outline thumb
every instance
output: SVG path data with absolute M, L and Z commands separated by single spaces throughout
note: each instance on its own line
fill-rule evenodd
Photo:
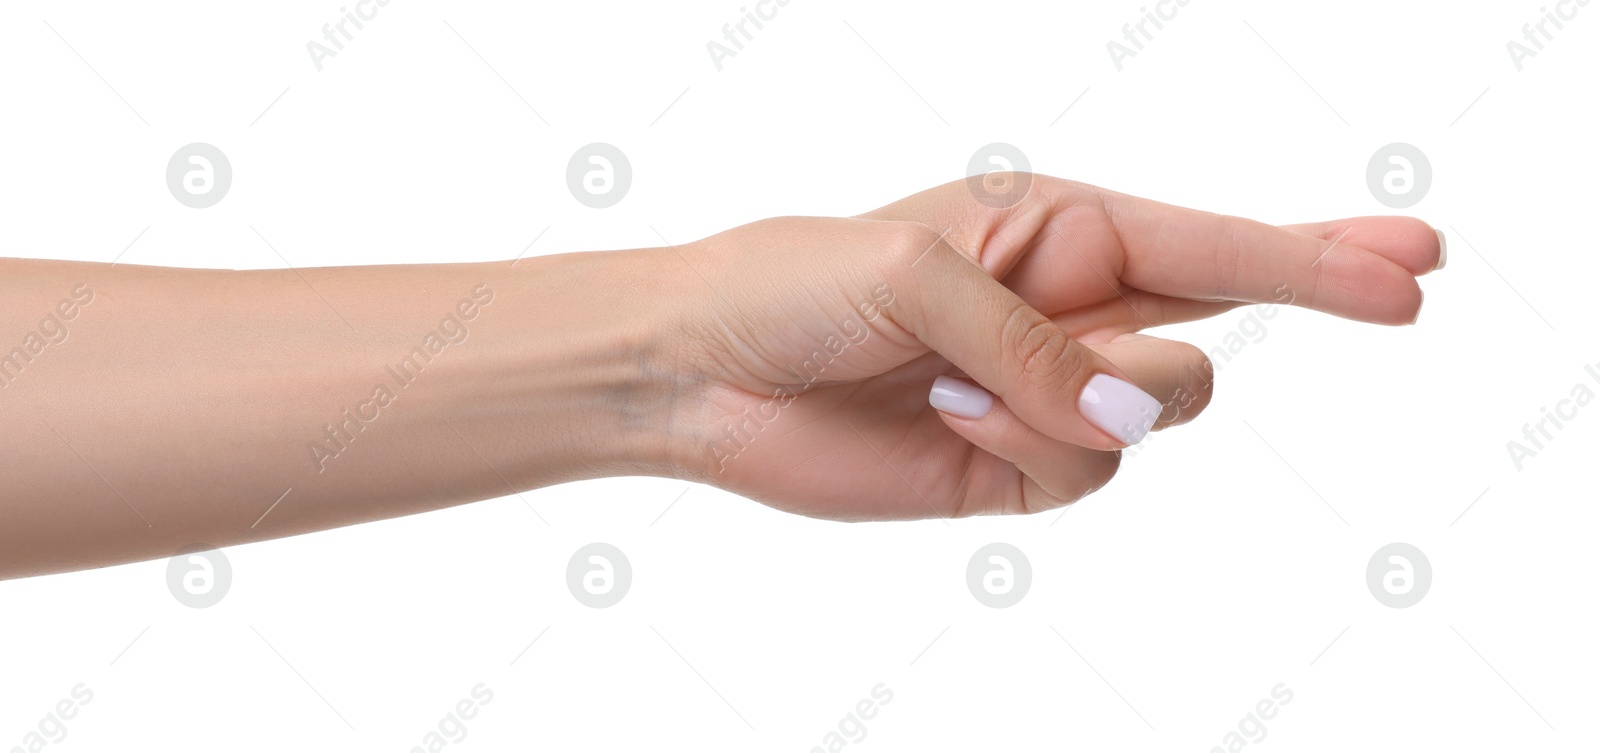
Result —
M 1116 366 L 1077 341 L 926 226 L 907 223 L 914 262 L 901 272 L 911 293 L 906 307 L 897 306 L 890 319 L 948 360 L 1005 403 L 1024 422 L 1053 439 L 1100 451 L 1117 449 L 1138 443 L 1161 414 L 1161 403 L 1137 387 Z M 955 401 L 942 408 L 934 393 L 935 407 L 962 416 L 960 405 L 982 407 L 982 401 Z

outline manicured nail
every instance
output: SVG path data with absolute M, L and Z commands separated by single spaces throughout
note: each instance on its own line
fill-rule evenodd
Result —
M 1134 385 L 1106 374 L 1094 375 L 1087 383 L 1079 399 L 1079 410 L 1088 421 L 1128 445 L 1136 444 L 1144 437 L 1161 413 L 1161 403 Z
M 993 403 L 993 395 L 978 385 L 955 378 L 941 376 L 936 378 L 929 394 L 929 403 L 935 409 L 964 418 L 975 419 L 983 417 L 991 410 Z
M 1442 230 L 1436 229 L 1436 234 L 1438 238 L 1439 248 L 1439 258 L 1435 270 L 1443 269 L 1446 265 L 1447 257 L 1447 244 L 1445 235 Z

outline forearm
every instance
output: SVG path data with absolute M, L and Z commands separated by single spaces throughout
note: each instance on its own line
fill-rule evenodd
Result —
M 666 364 L 665 258 L 660 252 L 608 252 L 489 263 L 247 271 L 197 270 L 34 261 L 0 261 L 0 321 L 7 322 L 0 345 L 0 452 L 6 467 L 0 493 L 0 578 L 163 557 L 194 543 L 222 546 L 391 517 L 573 480 L 608 475 L 670 473 L 672 396 L 682 383 Z

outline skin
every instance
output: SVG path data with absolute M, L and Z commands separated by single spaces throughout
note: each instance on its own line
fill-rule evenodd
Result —
M 660 475 L 713 484 L 789 512 L 844 521 L 1034 512 L 1066 505 L 1103 486 L 1116 471 L 1123 444 L 1077 414 L 1077 395 L 1096 372 L 1131 381 L 1165 404 L 1157 429 L 1191 421 L 1211 399 L 1211 365 L 1193 346 L 1138 334 L 1145 328 L 1213 316 L 1250 302 L 1284 302 L 1378 325 L 1413 323 L 1423 300 L 1415 278 L 1440 266 L 1435 230 L 1413 218 L 1375 217 L 1281 227 L 1180 208 L 1045 176 L 1008 176 L 1032 182 L 1024 200 L 1002 209 L 978 201 L 968 181 L 940 186 L 854 218 L 780 218 L 753 223 L 684 246 L 539 257 L 512 262 L 241 271 L 0 259 L 0 349 L 16 347 L 74 292 L 94 297 L 60 322 L 67 334 L 9 373 L 1 394 L 0 577 L 19 577 L 167 557 L 194 545 L 226 546 L 425 511 L 558 483 L 614 475 Z M 987 416 L 966 420 L 929 407 L 928 388 L 939 374 L 967 378 L 997 396 Z M 387 369 L 430 342 L 438 350 L 405 387 Z M 373 397 L 380 384 L 393 396 L 382 406 Z

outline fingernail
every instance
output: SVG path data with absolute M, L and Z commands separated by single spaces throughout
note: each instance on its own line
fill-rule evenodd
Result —
M 962 380 L 944 376 L 936 377 L 929 395 L 929 403 L 935 409 L 964 418 L 975 419 L 983 417 L 991 410 L 993 403 L 993 395 L 978 385 Z
M 1420 316 L 1424 300 L 1425 300 L 1425 293 L 1419 291 L 1419 305 L 1417 313 L 1414 317 L 1410 324 L 1415 325 Z
M 1083 416 L 1093 424 L 1128 445 L 1136 444 L 1143 438 L 1160 415 L 1161 405 L 1156 399 L 1130 383 L 1102 373 L 1097 374 L 1088 381 L 1079 399 L 1079 409 Z
M 1436 229 L 1436 234 L 1438 238 L 1439 248 L 1439 258 L 1435 270 L 1443 269 L 1446 265 L 1447 257 L 1447 244 L 1445 235 L 1442 230 Z

